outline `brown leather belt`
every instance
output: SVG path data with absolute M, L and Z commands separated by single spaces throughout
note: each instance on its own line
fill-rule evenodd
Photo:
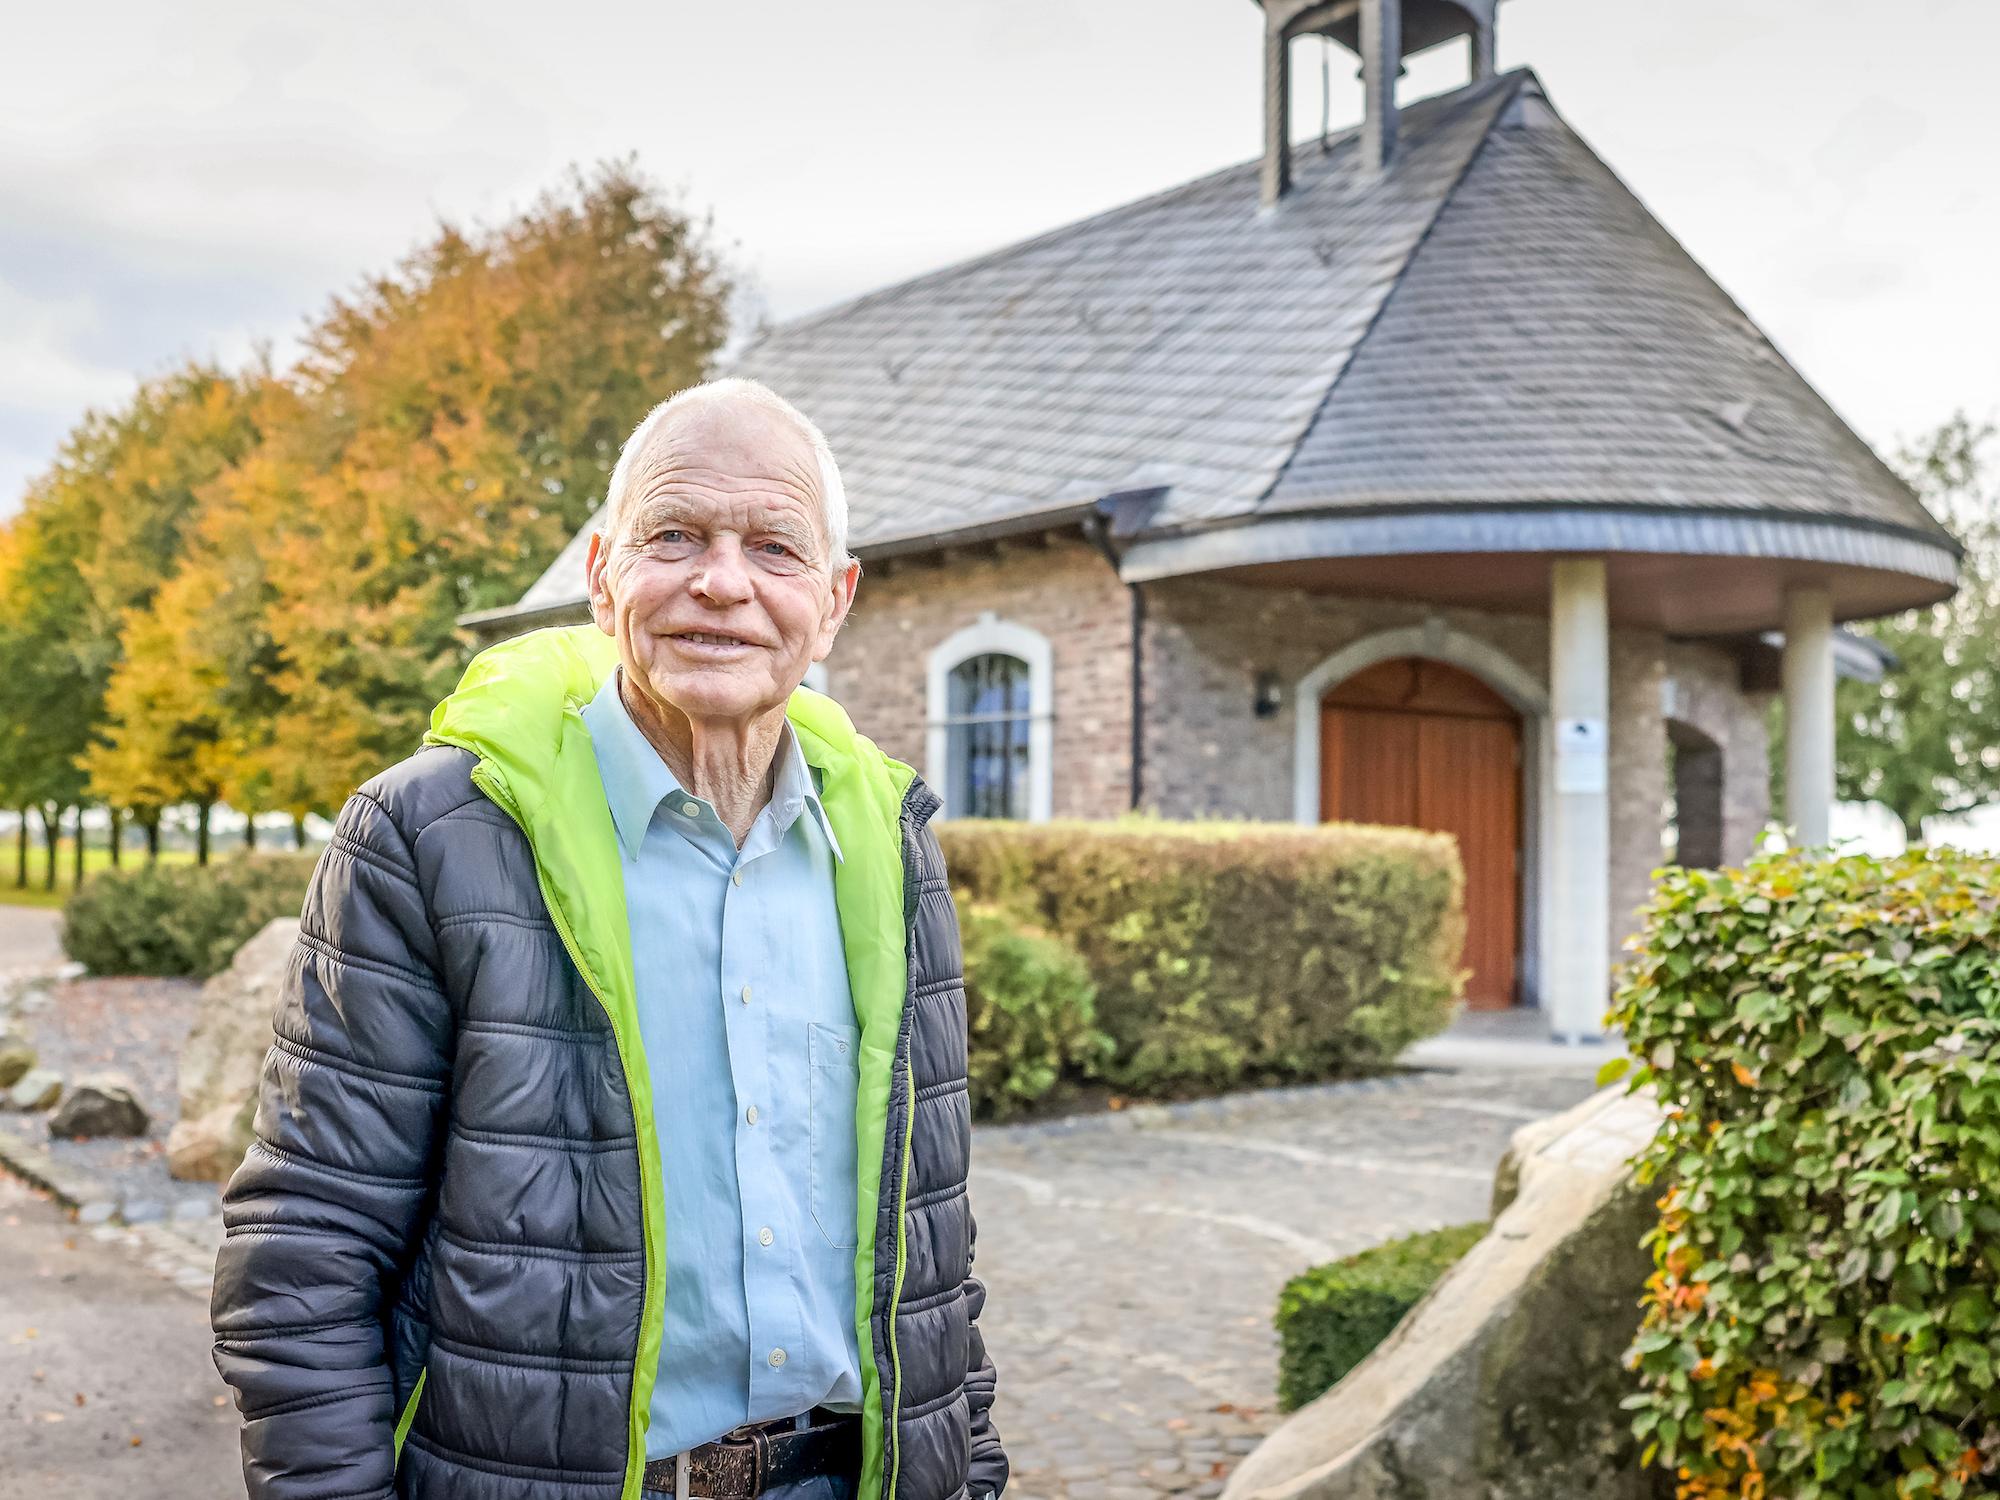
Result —
M 677 1455 L 651 1461 L 644 1467 L 642 1490 L 683 1496 L 683 1500 L 748 1500 L 799 1478 L 828 1473 L 858 1473 L 861 1453 L 860 1414 L 836 1412 L 815 1405 L 808 1414 L 810 1425 L 798 1429 L 796 1416 L 740 1426 L 717 1439 L 686 1450 L 685 1488 L 677 1485 Z

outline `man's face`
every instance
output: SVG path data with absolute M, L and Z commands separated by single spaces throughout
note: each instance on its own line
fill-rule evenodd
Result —
M 750 721 L 786 701 L 812 662 L 826 656 L 852 601 L 861 568 L 853 561 L 839 575 L 828 575 L 830 542 L 823 532 L 818 469 L 811 443 L 776 414 L 751 403 L 729 402 L 695 410 L 660 434 L 635 479 L 617 538 L 593 535 L 586 569 L 595 622 L 617 641 L 629 685 L 694 719 Z

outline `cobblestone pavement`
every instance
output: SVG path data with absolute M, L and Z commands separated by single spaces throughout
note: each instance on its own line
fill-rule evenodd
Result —
M 1591 1073 L 1575 1063 L 1558 1072 L 1511 1068 L 1427 1071 L 1367 1082 L 1249 1093 L 1187 1104 L 975 1130 L 970 1196 L 978 1222 L 976 1270 L 989 1288 L 981 1325 L 999 1377 L 995 1417 L 1013 1463 L 1008 1500 L 1203 1500 L 1219 1494 L 1232 1466 L 1282 1420 L 1275 1403 L 1277 1343 L 1270 1321 L 1281 1285 L 1300 1270 L 1404 1234 L 1484 1218 L 1493 1172 L 1515 1127 L 1571 1106 L 1592 1092 Z M 79 1223 L 72 1233 L 147 1266 L 191 1299 L 206 1299 L 220 1222 L 208 1215 L 134 1225 Z M 205 1326 L 188 1335 L 206 1352 Z
M 1129 1122 L 1116 1116 L 976 1131 L 970 1192 L 978 1229 L 975 1269 L 989 1289 L 981 1324 L 999 1379 L 994 1417 L 1013 1464 L 1008 1500 L 1145 1500 L 1162 1495 L 1216 1496 L 1237 1460 L 1282 1420 L 1275 1403 L 1277 1345 L 1271 1319 L 1281 1285 L 1300 1270 L 1404 1234 L 1479 1219 L 1487 1213 L 1492 1176 L 1513 1129 L 1588 1097 L 1593 1079 L 1574 1068 L 1561 1072 L 1424 1073 L 1359 1085 L 1251 1094 Z

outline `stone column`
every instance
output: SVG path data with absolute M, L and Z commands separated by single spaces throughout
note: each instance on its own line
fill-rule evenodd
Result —
M 1265 53 L 1264 128 L 1265 147 L 1260 174 L 1260 202 L 1266 208 L 1274 206 L 1290 187 L 1289 135 L 1289 39 L 1282 23 L 1275 17 L 1267 16 L 1264 44 Z
M 1402 56 L 1402 0 L 1361 0 L 1359 36 L 1366 113 L 1362 126 L 1362 158 L 1364 170 L 1372 173 L 1384 170 L 1395 156 L 1398 129 L 1396 94 Z
M 1552 563 L 1550 680 L 1553 757 L 1548 879 L 1542 922 L 1545 975 L 1543 1002 L 1550 1030 L 1557 1039 L 1574 1042 L 1600 1037 L 1609 1000 L 1609 632 L 1605 561 L 1601 558 L 1559 558 Z
M 1794 586 L 1786 591 L 1782 669 L 1786 751 L 1785 818 L 1791 830 L 1789 841 L 1795 846 L 1827 844 L 1830 837 L 1830 814 L 1834 796 L 1835 684 L 1831 590 L 1822 586 Z

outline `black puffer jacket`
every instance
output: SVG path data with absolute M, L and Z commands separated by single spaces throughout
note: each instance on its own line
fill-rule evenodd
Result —
M 217 1368 L 238 1393 L 247 1491 L 258 1500 L 370 1500 L 397 1495 L 455 1500 L 613 1500 L 638 1494 L 649 1374 L 641 1325 L 658 1318 L 663 1289 L 648 1285 L 647 1197 L 660 1181 L 641 1167 L 652 1131 L 639 1131 L 617 1027 L 583 973 L 599 963 L 566 919 L 559 930 L 528 831 L 473 778 L 479 756 L 437 745 L 379 775 L 346 803 L 308 895 L 262 1079 L 254 1145 L 227 1187 L 212 1307 Z M 874 1203 L 873 1276 L 857 1278 L 857 1316 L 866 1318 L 863 1500 L 973 1500 L 1004 1488 L 1009 1466 L 989 1416 L 995 1377 L 976 1324 L 985 1289 L 971 1273 L 974 1226 L 965 1189 L 970 1142 L 964 997 L 958 930 L 930 817 L 939 799 L 911 774 L 891 834 L 900 846 L 903 930 L 875 936 L 906 955 L 906 1000 L 876 1038 L 893 1049 L 879 1161 L 862 1163 L 863 1204 Z M 569 702 L 589 688 L 570 672 Z

